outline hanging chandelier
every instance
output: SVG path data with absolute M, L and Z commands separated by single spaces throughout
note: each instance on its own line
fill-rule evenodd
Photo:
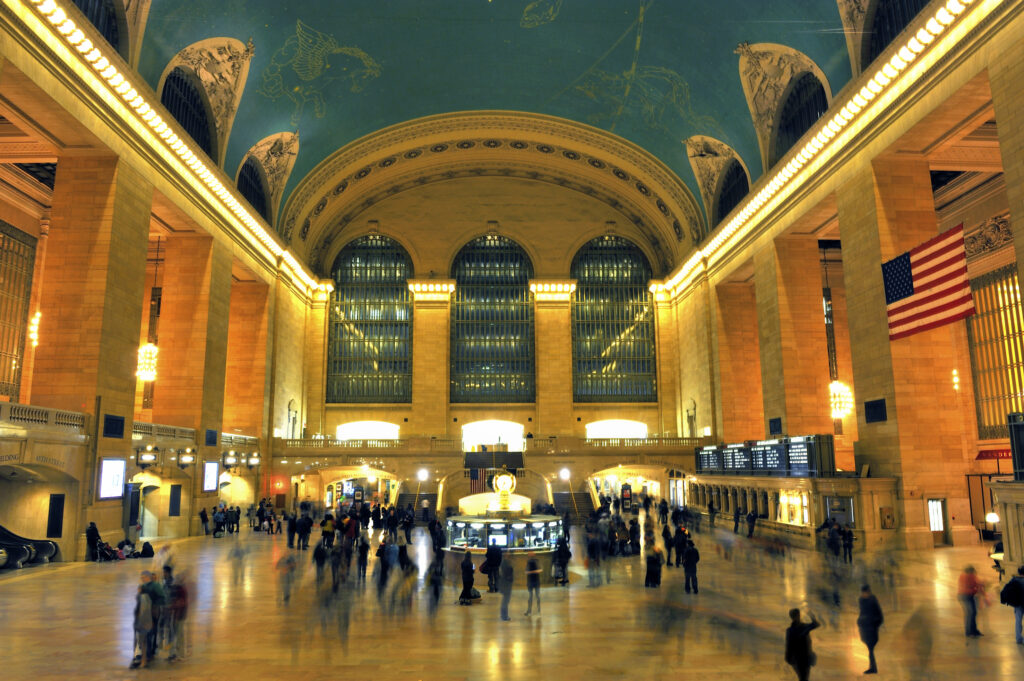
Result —
M 836 380 L 831 382 L 829 386 L 831 414 L 832 419 L 843 419 L 852 413 L 854 405 L 852 392 L 848 386 L 840 381 Z

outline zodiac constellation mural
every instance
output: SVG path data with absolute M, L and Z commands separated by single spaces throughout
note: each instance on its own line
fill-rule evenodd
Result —
M 381 76 L 381 65 L 359 47 L 339 45 L 334 37 L 317 30 L 299 20 L 296 27 L 296 33 L 285 41 L 284 45 L 272 55 L 269 66 L 263 71 L 259 94 L 275 101 L 286 96 L 294 105 L 290 123 L 297 127 L 305 112 L 307 104 L 312 104 L 314 116 L 322 119 L 326 113 L 325 90 L 337 80 L 348 81 L 350 92 L 360 92 L 367 82 Z M 341 58 L 331 58 L 342 54 Z
M 527 5 L 521 17 L 520 24 L 521 28 L 535 28 L 542 25 L 553 22 L 557 17 L 563 4 L 563 0 L 535 0 Z

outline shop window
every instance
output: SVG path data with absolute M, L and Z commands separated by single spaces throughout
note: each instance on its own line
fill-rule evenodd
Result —
M 22 366 L 29 320 L 29 306 L 35 255 L 35 239 L 0 221 L 0 395 L 10 401 L 18 402 Z
M 1024 323 L 1016 265 L 1009 265 L 971 280 L 971 287 L 976 309 L 975 314 L 967 319 L 967 327 L 979 439 L 996 439 L 1009 437 L 1005 414 L 1024 411 Z M 949 386 L 959 388 L 958 376 L 956 384 L 951 374 Z
M 407 281 L 413 274 L 413 265 L 408 253 L 394 240 L 382 235 L 368 235 L 349 242 L 335 260 L 331 274 L 335 288 L 330 300 L 326 396 L 329 403 L 411 403 L 412 378 L 412 303 Z
M 749 192 L 749 182 L 743 166 L 737 160 L 733 159 L 726 166 L 720 176 L 718 193 L 712 217 L 712 225 L 716 225 L 736 207 Z
M 865 52 L 863 66 L 865 70 L 892 42 L 913 20 L 928 3 L 928 0 L 879 0 L 875 6 L 869 29 L 870 39 L 866 41 Z
M 214 157 L 212 122 L 209 116 L 204 96 L 194 76 L 184 69 L 179 67 L 172 70 L 165 80 L 161 96 L 161 103 L 208 156 Z
M 800 138 L 828 109 L 828 99 L 823 85 L 814 74 L 806 72 L 795 80 L 781 107 L 769 165 L 774 166 Z
M 255 158 L 249 157 L 245 162 L 240 170 L 237 184 L 240 192 L 254 210 L 262 217 L 269 222 L 268 205 L 262 172 Z
M 533 266 L 525 251 L 510 239 L 497 235 L 488 235 L 474 240 L 460 250 L 452 266 L 451 275 L 456 283 L 455 297 L 451 307 L 451 342 L 450 399 L 452 403 L 509 402 L 516 403 L 533 402 L 535 398 L 534 315 L 529 283 L 533 275 Z
M 572 305 L 573 399 L 578 402 L 653 402 L 657 401 L 656 380 L 654 309 L 649 284 L 652 274 L 647 258 L 636 245 L 619 236 L 603 236 L 589 242 L 575 255 L 570 274 L 577 282 Z
M 90 22 L 101 34 L 108 43 L 116 50 L 120 51 L 120 36 L 115 5 L 115 0 L 73 0 L 74 3 Z

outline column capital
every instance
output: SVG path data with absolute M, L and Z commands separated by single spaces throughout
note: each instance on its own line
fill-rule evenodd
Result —
M 530 279 L 530 290 L 534 295 L 535 302 L 540 303 L 566 303 L 570 302 L 577 283 L 575 279 Z
M 317 287 L 313 289 L 312 304 L 313 308 L 325 308 L 329 302 L 331 294 L 334 290 L 334 284 L 333 280 L 327 279 L 319 281 Z
M 455 292 L 456 282 L 452 279 L 407 279 L 408 287 L 412 294 L 414 303 L 450 303 L 451 294 Z

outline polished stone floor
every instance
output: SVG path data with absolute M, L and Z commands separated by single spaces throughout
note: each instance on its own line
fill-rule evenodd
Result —
M 287 549 L 284 537 L 243 532 L 241 537 L 193 538 L 173 542 L 179 571 L 186 570 L 193 587 L 187 659 L 171 665 L 161 658 L 147 669 L 130 670 L 132 609 L 138 576 L 150 561 L 49 566 L 0 575 L 0 679 L 249 679 L 526 680 L 724 678 L 741 675 L 743 681 L 796 678 L 782 660 L 786 611 L 793 606 L 814 610 L 826 624 L 812 634 L 819 662 L 810 677 L 821 679 L 855 678 L 867 667 L 866 651 L 856 635 L 856 589 L 864 578 L 873 582 L 887 618 L 877 650 L 881 679 L 1024 679 L 1024 647 L 1014 644 L 1012 609 L 998 605 L 998 589 L 983 547 L 903 554 L 844 572 L 840 608 L 833 608 L 829 572 L 815 553 L 794 550 L 784 559 L 771 558 L 730 533 L 697 536 L 702 555 L 699 596 L 683 593 L 681 570 L 667 569 L 661 590 L 643 588 L 644 571 L 639 557 L 612 559 L 611 584 L 589 589 L 582 563 L 583 549 L 574 545 L 574 582 L 570 588 L 545 587 L 542 616 L 524 617 L 525 588 L 513 593 L 510 622 L 499 621 L 498 596 L 485 593 L 480 605 L 456 606 L 457 588 L 448 586 L 435 615 L 428 612 L 426 594 L 419 590 L 407 612 L 379 603 L 374 588 L 343 590 L 341 599 L 318 598 L 309 552 L 301 553 L 301 576 L 289 604 L 282 604 L 275 564 Z M 990 582 L 992 606 L 981 610 L 979 626 L 985 637 L 965 640 L 955 589 L 958 572 L 969 562 Z M 247 570 L 236 584 L 230 548 L 239 541 L 248 549 Z M 426 539 L 417 528 L 415 557 L 425 564 Z M 728 561 L 722 553 L 722 540 L 736 543 Z

